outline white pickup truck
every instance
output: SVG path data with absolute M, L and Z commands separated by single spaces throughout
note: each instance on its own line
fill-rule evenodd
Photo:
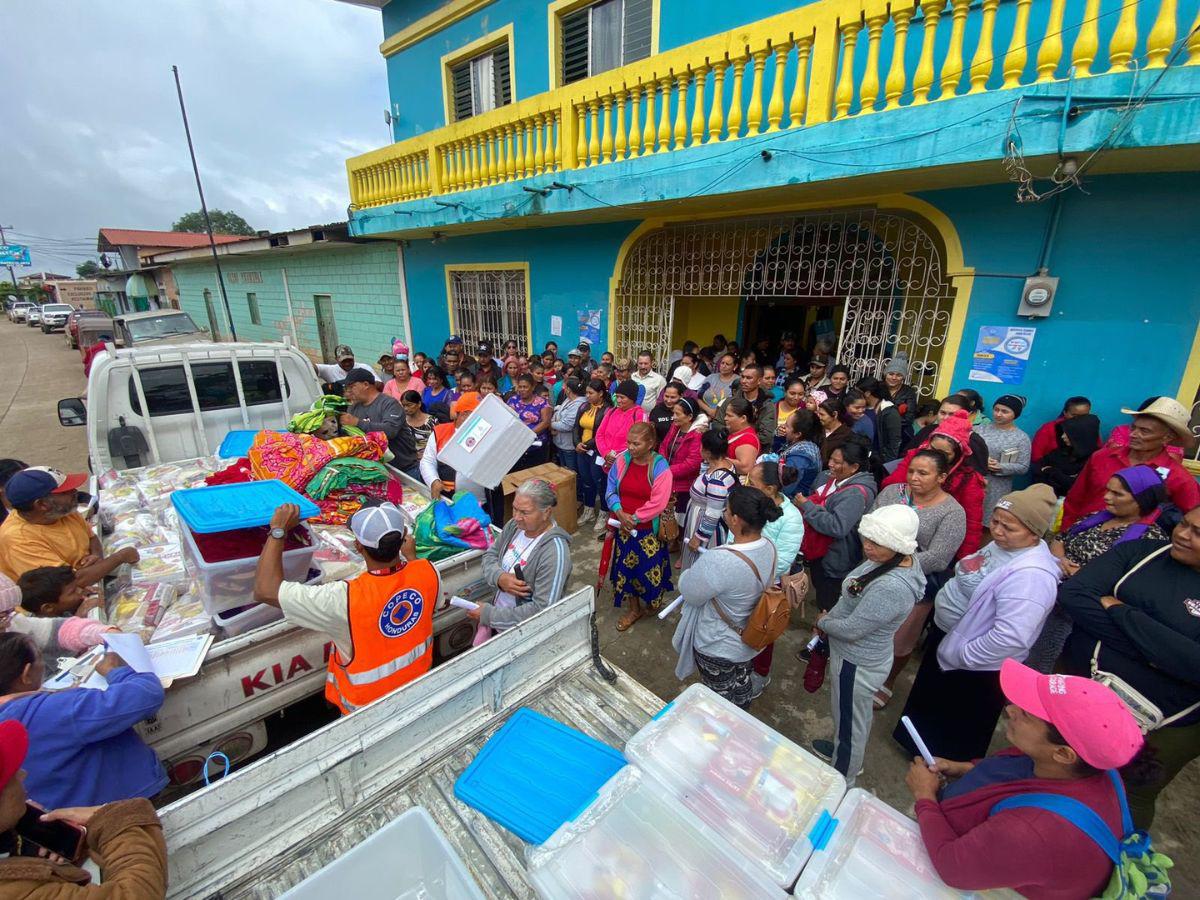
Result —
M 308 409 L 321 392 L 310 362 L 301 352 L 285 344 L 209 344 L 112 350 L 97 357 L 90 372 L 87 397 L 59 401 L 59 416 L 64 425 L 87 425 L 90 465 L 95 473 L 180 461 L 213 454 L 229 430 L 283 428 L 293 413 Z M 202 777 L 206 758 L 219 749 L 235 763 L 263 750 L 269 741 L 268 724 L 299 702 L 323 693 L 329 645 L 321 635 L 278 621 L 214 643 L 198 675 L 173 683 L 157 716 L 138 727 L 158 752 L 176 785 L 194 783 Z M 442 578 L 442 595 L 435 613 L 435 661 L 445 660 L 469 648 L 475 629 L 461 610 L 448 606 L 452 594 L 478 599 L 483 591 L 481 550 L 463 552 L 435 564 Z M 407 494 L 429 495 L 424 486 L 395 471 Z
M 600 657 L 594 630 L 593 592 L 590 586 L 346 718 L 331 724 L 160 810 L 169 852 L 168 898 L 264 899 L 279 896 L 414 805 L 424 806 L 450 841 L 487 898 L 531 898 L 535 895 L 527 877 L 522 840 L 454 798 L 453 784 L 489 736 L 520 706 L 530 706 L 618 748 L 662 707 L 664 702 L 627 675 L 607 668 Z

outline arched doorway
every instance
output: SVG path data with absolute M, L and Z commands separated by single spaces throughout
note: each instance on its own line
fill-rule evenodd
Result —
M 613 314 L 614 353 L 625 357 L 649 347 L 662 360 L 679 341 L 681 323 L 694 309 L 706 309 L 702 323 L 734 321 L 746 346 L 762 335 L 776 340 L 782 331 L 795 331 L 811 346 L 814 320 L 821 315 L 829 316 L 839 362 L 849 365 L 855 378 L 877 373 L 898 351 L 908 354 L 911 381 L 923 395 L 932 395 L 937 382 L 957 292 L 946 272 L 946 251 L 935 228 L 910 212 L 884 209 L 857 209 L 669 224 L 640 236 L 629 250 L 615 287 Z M 713 335 L 699 330 L 686 336 L 703 343 Z

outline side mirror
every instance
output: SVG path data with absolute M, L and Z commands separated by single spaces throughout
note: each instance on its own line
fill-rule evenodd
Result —
M 60 426 L 81 426 L 86 424 L 87 418 L 86 406 L 81 398 L 66 398 L 59 401 L 57 407 Z

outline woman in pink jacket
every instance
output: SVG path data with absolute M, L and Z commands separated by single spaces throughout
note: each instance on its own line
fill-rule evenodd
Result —
M 619 454 L 626 450 L 629 431 L 632 425 L 646 420 L 646 413 L 637 402 L 637 386 L 631 379 L 620 383 L 613 393 L 614 405 L 604 416 L 595 434 L 596 458 L 601 460 L 605 478 L 610 474 L 613 462 Z M 606 517 L 598 516 L 595 528 L 597 534 L 604 535 Z
M 672 589 L 670 559 L 666 545 L 657 534 L 658 519 L 666 509 L 672 493 L 673 481 L 668 462 L 655 451 L 656 433 L 648 422 L 636 422 L 628 428 L 627 449 L 615 457 L 607 480 L 606 501 L 613 517 L 619 524 L 614 536 L 612 577 L 615 605 L 628 607 L 616 626 L 619 631 L 626 630 L 645 614 L 645 608 L 655 607 L 663 593 Z
M 675 405 L 673 411 L 673 422 L 659 447 L 659 452 L 668 461 L 674 484 L 674 511 L 678 521 L 682 526 L 688 503 L 689 488 L 699 474 L 701 465 L 701 435 L 707 429 L 709 422 L 707 416 L 699 412 L 698 404 L 691 398 L 683 397 Z

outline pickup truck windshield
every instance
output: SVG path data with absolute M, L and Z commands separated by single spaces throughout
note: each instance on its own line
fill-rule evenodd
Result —
M 71 306 L 66 304 L 49 304 L 42 307 L 43 312 L 54 313 L 70 313 L 75 309 Z
M 137 319 L 126 320 L 125 324 L 134 342 L 143 341 L 183 334 L 199 332 L 198 328 L 187 313 L 174 313 L 166 315 Z

